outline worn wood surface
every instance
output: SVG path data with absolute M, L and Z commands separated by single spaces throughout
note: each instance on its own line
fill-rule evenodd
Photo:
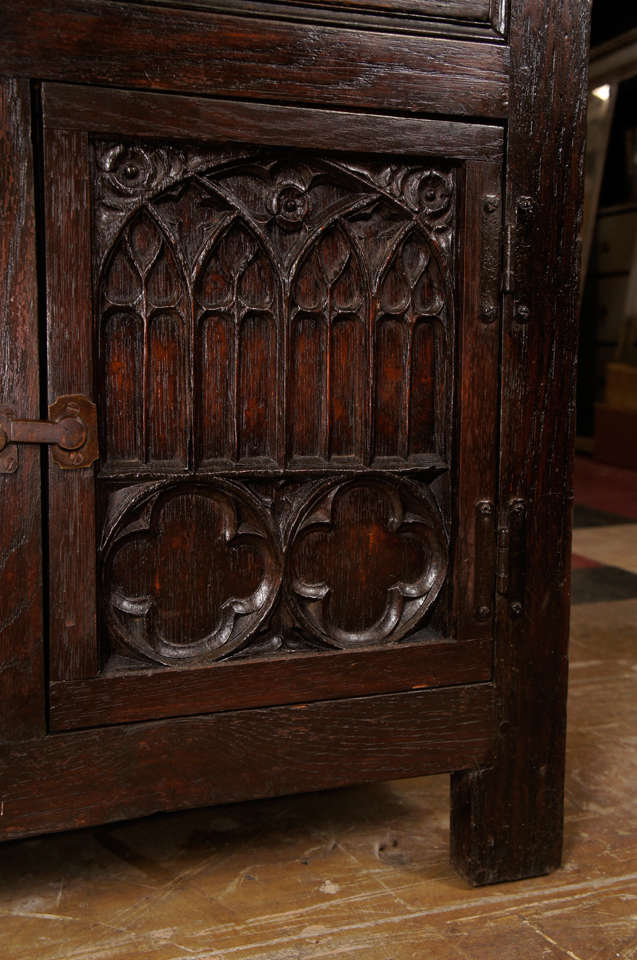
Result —
M 327 787 L 485 765 L 494 742 L 493 689 L 489 683 L 435 690 L 331 701 L 120 726 L 52 736 L 44 740 L 0 747 L 0 782 L 5 783 L 0 834 L 2 839 L 144 815 L 162 809 L 177 809 L 257 796 L 264 797 Z
M 561 857 L 569 594 L 568 590 L 577 326 L 576 314 L 583 173 L 583 149 L 589 5 L 573 0 L 558 4 L 538 4 L 533 1 L 513 4 L 511 30 L 513 67 L 512 108 L 508 145 L 507 216 L 517 227 L 518 252 L 512 293 L 505 298 L 502 364 L 500 502 L 502 507 L 517 497 L 527 501 L 526 573 L 521 611 L 514 608 L 508 597 L 499 597 L 495 657 L 495 678 L 498 692 L 500 749 L 495 767 L 454 776 L 452 798 L 452 853 L 455 863 L 475 884 L 506 880 L 548 872 L 559 865 Z
M 110 2 L 106 0 L 69 0 L 62 5 L 54 0 L 18 0 L 0 10 L 0 63 L 4 73 L 75 82 L 265 100 L 329 104 L 338 106 L 466 116 L 505 117 L 508 94 L 508 51 L 505 46 L 466 41 L 403 36 L 321 26 L 261 21 L 206 12 Z
M 383 6 L 388 11 L 413 13 L 415 11 L 424 16 L 435 16 L 447 19 L 487 20 L 490 15 L 490 4 L 489 0 L 428 0 L 385 0 Z M 374 4 L 367 0 L 308 0 L 309 4 L 315 7 L 322 7 L 339 6 L 343 8 L 353 10 L 360 9 L 367 10 L 374 8 Z M 296 0 L 278 0 L 282 7 L 293 7 Z
M 78 394 L 93 398 L 90 232 L 90 209 L 86 176 L 87 136 L 76 132 L 63 136 L 51 131 L 45 142 L 44 190 L 46 255 L 47 381 L 49 403 L 61 395 Z M 93 467 L 76 470 L 63 470 L 49 457 L 49 566 L 50 626 L 50 678 L 94 676 L 98 667 L 95 633 L 95 511 Z
M 483 682 L 491 678 L 491 640 L 405 645 L 393 648 L 324 653 L 317 663 L 315 656 L 302 654 L 295 657 L 262 659 L 255 663 L 220 663 L 213 668 L 192 668 L 180 671 L 152 670 L 104 674 L 91 680 L 52 683 L 50 689 L 50 721 L 53 729 L 61 730 L 241 708 L 248 708 L 430 687 Z
M 0 741 L 34 736 L 44 731 L 44 674 L 42 618 L 42 564 L 40 451 L 36 448 L 22 448 L 18 452 L 18 471 L 0 477 Z M 31 112 L 29 84 L 25 81 L 8 80 L 0 83 L 0 188 L 3 210 L 0 238 L 0 403 L 12 406 L 17 417 L 38 419 L 40 413 L 34 193 L 34 173 L 31 142 Z
M 457 409 L 460 437 L 457 468 L 458 488 L 458 523 L 454 572 L 454 592 L 458 638 L 493 638 L 495 607 L 493 568 L 488 541 L 480 546 L 487 549 L 477 550 L 477 503 L 493 515 L 497 488 L 497 448 L 493 438 L 497 435 L 498 408 L 496 400 L 499 375 L 498 341 L 501 329 L 500 290 L 500 257 L 502 225 L 501 178 L 502 170 L 499 164 L 467 163 L 465 173 L 467 182 L 464 194 L 462 238 L 466 238 L 461 246 L 463 284 L 460 304 L 457 350 L 460 369 Z

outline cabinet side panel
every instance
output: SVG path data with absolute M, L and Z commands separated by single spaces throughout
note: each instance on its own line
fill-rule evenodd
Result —
M 502 350 L 503 384 L 501 424 L 500 501 L 504 506 L 521 497 L 526 503 L 526 570 L 520 603 L 511 594 L 498 599 L 495 670 L 500 730 L 498 758 L 493 768 L 455 776 L 452 793 L 452 854 L 458 867 L 476 884 L 512 880 L 546 873 L 559 865 L 561 859 L 566 701 L 574 398 L 581 212 L 589 3 L 572 0 L 557 3 L 520 0 L 512 5 L 512 109 L 508 153 L 507 215 L 515 230 L 513 292 L 505 297 Z
M 0 502 L 2 506 L 0 531 L 0 740 L 29 738 L 42 733 L 44 728 L 44 689 L 42 611 L 40 455 L 38 447 L 21 446 L 18 453 L 19 465 L 15 473 L 0 475 Z M 0 402 L 13 408 L 17 416 L 37 419 L 39 415 L 39 389 L 35 229 L 32 150 L 30 132 L 30 94 L 28 81 L 2 80 L 0 84 L 0 192 L 3 204 L 3 226 L 0 235 Z

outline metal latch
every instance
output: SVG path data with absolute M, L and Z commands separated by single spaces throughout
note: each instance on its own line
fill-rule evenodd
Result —
M 57 398 L 48 408 L 49 420 L 45 421 L 17 419 L 12 408 L 0 405 L 0 473 L 12 473 L 18 469 L 18 454 L 17 443 L 52 444 L 52 459 L 63 469 L 88 468 L 99 457 L 96 407 L 89 399 L 81 395 L 66 395 Z

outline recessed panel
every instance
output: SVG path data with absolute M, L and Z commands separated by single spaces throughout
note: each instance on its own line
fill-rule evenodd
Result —
M 176 665 L 279 652 L 322 651 L 397 643 L 404 637 L 444 635 L 448 597 L 434 614 L 447 574 L 450 518 L 450 470 L 458 168 L 450 163 L 234 145 L 98 139 L 92 141 L 94 222 L 93 248 L 98 407 L 101 411 L 101 463 L 98 471 L 102 656 Z

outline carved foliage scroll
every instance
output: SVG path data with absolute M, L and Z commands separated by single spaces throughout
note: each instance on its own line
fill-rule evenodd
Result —
M 449 419 L 451 388 L 456 186 L 454 170 L 381 161 L 365 162 L 228 145 L 210 149 L 97 142 L 95 146 L 95 264 L 99 362 L 106 472 L 231 468 L 236 464 L 267 466 L 351 463 L 382 468 L 450 454 Z

